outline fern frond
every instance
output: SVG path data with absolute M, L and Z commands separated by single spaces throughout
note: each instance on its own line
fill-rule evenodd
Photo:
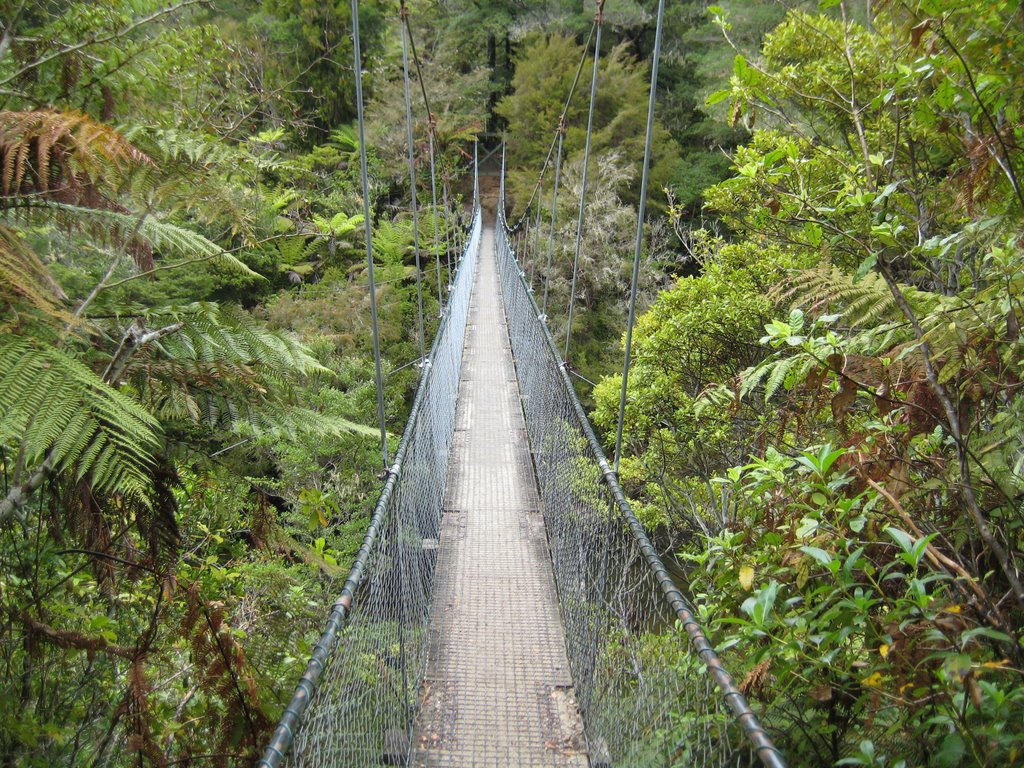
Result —
M 702 392 L 694 402 L 693 414 L 698 420 L 708 409 L 720 409 L 733 405 L 736 401 L 737 393 L 733 386 L 718 383 L 714 383 Z
M 160 254 L 207 260 L 224 267 L 254 277 L 263 279 L 262 275 L 252 270 L 243 262 L 200 234 L 160 219 L 151 214 L 143 218 L 135 214 L 120 210 L 92 208 L 60 203 L 51 203 L 47 207 L 68 214 L 71 220 L 81 225 L 100 225 L 107 233 L 110 241 L 115 242 L 134 234 L 134 238 Z
M 0 112 L 0 190 L 3 196 L 61 194 L 64 200 L 77 198 L 66 193 L 92 186 L 105 186 L 133 166 L 151 165 L 153 161 L 113 128 L 75 111 L 36 110 Z
M 282 267 L 292 268 L 313 257 L 319 249 L 321 242 L 318 238 L 310 238 L 304 235 L 296 235 L 296 236 L 281 238 L 274 242 L 278 252 L 278 257 Z
M 237 421 L 234 428 L 241 433 L 261 437 L 270 437 L 280 440 L 293 440 L 299 437 L 312 438 L 338 437 L 347 434 L 357 434 L 365 436 L 379 438 L 379 430 L 340 417 L 327 415 L 311 409 L 292 405 L 285 407 L 276 407 L 272 405 L 265 405 L 250 412 L 247 418 Z
M 795 307 L 802 307 L 823 312 L 839 312 L 850 326 L 857 327 L 871 326 L 883 322 L 901 322 L 905 319 L 883 277 L 878 272 L 869 272 L 859 279 L 833 266 L 825 264 L 812 269 L 804 270 L 781 285 L 776 292 L 777 298 L 792 300 Z M 905 285 L 900 289 L 917 314 L 925 314 L 935 309 L 943 297 Z
M 337 437 L 346 434 L 377 435 L 376 430 L 337 415 L 323 413 L 296 401 L 294 394 L 297 385 L 307 377 L 333 374 L 313 357 L 300 342 L 287 333 L 268 330 L 242 310 L 202 302 L 166 311 L 147 320 L 151 324 L 183 323 L 181 330 L 141 350 L 128 368 L 134 383 L 154 412 L 162 418 L 200 424 L 245 435 L 281 439 Z
M 313 222 L 319 231 L 337 238 L 343 237 L 361 227 L 364 221 L 364 216 L 360 214 L 350 216 L 343 212 L 341 212 L 328 219 L 315 215 L 313 215 Z
M 776 360 L 769 366 L 770 367 L 764 389 L 764 400 L 767 403 L 783 383 L 790 372 L 798 361 L 798 357 L 790 357 Z
M 181 323 L 181 330 L 140 350 L 129 364 L 128 372 L 146 401 L 160 416 L 227 428 L 242 415 L 238 406 L 260 406 L 265 403 L 286 402 L 294 408 L 291 395 L 294 384 L 304 377 L 330 375 L 331 371 L 312 357 L 303 345 L 286 333 L 268 330 L 242 310 L 209 303 L 199 303 L 153 313 L 146 319 L 149 325 Z
M 51 347 L 40 348 L 23 339 L 4 333 L 0 338 L 0 442 L 19 445 L 26 467 L 38 466 L 47 456 L 56 470 L 90 482 L 98 491 L 124 494 L 145 502 L 152 452 L 157 445 L 159 425 L 151 415 L 135 401 L 103 382 L 94 372 L 70 355 Z
M 401 264 L 404 260 L 412 245 L 412 237 L 411 226 L 402 221 L 391 221 L 382 220 L 375 228 L 373 232 L 373 245 L 375 256 L 385 265 Z
M 242 309 L 210 303 L 196 303 L 182 308 L 170 314 L 171 320 L 185 322 L 184 333 L 189 336 L 196 349 L 206 349 L 207 359 L 234 359 L 247 365 L 270 367 L 287 373 L 307 376 L 332 373 L 312 356 L 300 342 L 288 333 L 269 330 Z M 205 348 L 213 341 L 214 347 Z M 174 339 L 181 338 L 179 333 Z
M 754 367 L 748 369 L 741 374 L 741 383 L 739 395 L 742 399 L 764 382 L 764 400 L 767 404 L 780 388 L 791 390 L 800 381 L 804 380 L 814 367 L 819 365 L 818 360 L 809 354 L 801 352 L 790 356 L 769 359 Z
M 165 128 L 154 126 L 139 126 L 125 131 L 124 136 L 134 144 L 145 149 L 148 155 L 158 159 L 162 168 L 171 165 L 186 165 L 198 168 L 209 166 L 224 166 L 229 167 L 238 161 L 238 152 L 225 142 L 216 140 L 211 136 L 202 133 L 175 128 Z
M 759 385 L 770 372 L 775 361 L 773 360 L 767 360 L 756 366 L 744 370 L 741 374 L 741 384 L 739 392 L 740 399 L 744 398 Z
M 350 125 L 343 125 L 331 130 L 330 135 L 330 142 L 342 150 L 354 153 L 359 151 L 359 143 L 358 134 L 354 126 Z
M 0 225 L 0 301 L 8 305 L 18 300 L 25 301 L 33 308 L 53 319 L 66 321 L 71 318 L 62 308 L 62 302 L 67 298 L 64 292 L 35 253 L 15 231 Z

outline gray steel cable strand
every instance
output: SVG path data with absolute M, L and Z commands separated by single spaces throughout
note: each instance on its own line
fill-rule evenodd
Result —
M 594 114 L 598 80 L 598 73 L 603 16 L 604 0 L 598 0 L 598 7 L 595 22 L 597 31 L 594 49 L 594 56 L 583 164 L 574 258 L 573 262 L 565 346 L 563 360 L 568 364 L 572 331 L 579 260 L 580 256 L 584 218 Z
M 435 258 L 438 301 L 438 311 L 443 312 L 444 307 L 442 291 L 441 262 L 438 217 L 436 176 L 434 130 L 433 126 L 434 120 L 433 115 L 430 115 L 431 126 L 428 133 L 431 186 L 432 210 Z
M 536 267 L 540 249 L 541 220 L 542 216 L 542 205 L 538 199 L 535 222 L 533 228 L 534 239 L 532 244 L 529 248 L 530 266 L 530 272 L 528 282 L 532 292 L 534 284 L 534 277 L 537 270 Z
M 353 28 L 353 50 L 357 111 L 358 134 L 360 150 L 360 174 L 363 208 L 371 320 L 372 344 L 375 368 L 376 401 L 381 443 L 382 465 L 386 469 L 389 463 L 383 390 L 383 376 L 380 347 L 378 315 L 375 278 L 368 166 L 365 133 L 365 119 L 362 80 L 362 62 L 358 18 L 358 0 L 351 0 L 351 8 Z
M 613 452 L 614 472 L 618 472 L 620 464 L 629 373 L 630 373 L 632 337 L 635 322 L 644 222 L 646 211 L 648 186 L 654 127 L 654 116 L 664 17 L 665 0 L 659 0 L 657 16 L 654 47 L 652 56 L 651 73 L 640 194 L 631 281 L 623 367 L 615 444 Z
M 410 182 L 410 203 L 413 225 L 413 244 L 416 273 L 417 301 L 418 312 L 417 317 L 417 331 L 421 363 L 425 360 L 425 334 L 422 289 L 422 273 L 420 257 L 418 225 L 419 221 L 414 150 L 414 140 L 411 98 L 411 88 L 409 64 L 406 17 L 407 11 L 405 0 L 401 0 L 400 11 L 402 18 L 401 30 L 403 73 L 407 143 L 407 152 Z
M 595 31 L 598 25 L 595 18 L 582 49 L 582 55 L 576 70 L 560 114 L 558 126 L 555 130 L 544 161 L 538 174 L 538 178 L 522 216 L 514 225 L 506 225 L 510 231 L 518 230 L 538 195 L 541 181 L 550 162 L 554 148 L 560 136 L 564 134 L 564 127 L 568 111 L 580 80 L 581 76 Z
M 404 14 L 402 20 L 407 34 L 421 94 L 428 119 L 429 162 L 431 182 L 431 196 L 433 220 L 434 241 L 439 313 L 444 309 L 442 294 L 441 268 L 439 244 L 436 172 L 435 153 L 436 115 L 432 111 L 412 30 L 409 21 L 408 9 L 403 5 Z
M 560 122 L 557 139 L 557 151 L 551 209 L 551 218 L 546 263 L 544 275 L 544 286 L 542 310 L 542 315 L 546 323 L 552 260 L 557 218 L 557 210 L 558 194 L 560 186 L 561 169 L 563 154 L 563 145 L 565 133 L 564 117 Z
M 444 223 L 444 231 L 445 253 L 448 286 L 447 288 L 450 293 L 453 282 L 453 271 L 452 254 L 454 242 L 452 234 L 454 230 L 451 220 L 451 210 L 449 205 L 448 190 L 447 182 L 442 184 L 442 206 L 445 214 Z M 476 205 L 476 195 L 474 192 L 474 205 Z

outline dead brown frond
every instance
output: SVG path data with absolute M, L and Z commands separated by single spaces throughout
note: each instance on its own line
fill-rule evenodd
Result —
M 82 209 L 130 214 L 130 210 L 116 201 L 114 192 L 134 168 L 154 166 L 152 159 L 134 146 L 116 130 L 81 113 L 50 110 L 0 112 L 0 210 L 27 210 L 40 204 L 53 203 Z M 148 270 L 154 266 L 152 247 L 141 239 L 122 232 L 114 232 L 111 239 L 130 254 L 141 269 Z M 83 225 L 95 228 L 85 217 L 64 211 L 56 214 L 57 223 L 72 228 Z
M 201 593 L 199 583 L 194 583 L 187 592 L 187 610 L 182 622 L 182 635 L 188 639 L 192 653 L 192 661 L 201 672 L 203 685 L 208 694 L 216 694 L 226 705 L 226 710 L 218 725 L 220 750 L 225 754 L 241 750 L 247 751 L 254 757 L 260 745 L 273 725 L 260 703 L 258 689 L 244 652 L 226 619 L 224 603 L 206 601 Z
M 128 672 L 128 688 L 126 697 L 127 731 L 127 751 L 144 755 L 149 765 L 162 766 L 167 764 L 164 754 L 156 740 L 152 729 L 149 696 L 152 690 L 145 676 L 144 657 L 138 656 L 133 661 Z
M 63 202 L 81 202 L 88 189 L 104 186 L 134 166 L 154 164 L 148 156 L 136 148 L 113 128 L 75 111 L 36 110 L 19 112 L 11 111 L 0 112 L 0 187 L 3 197 L 32 196 L 55 196 Z
M 746 675 L 739 685 L 739 690 L 746 696 L 759 697 L 762 693 L 767 685 L 773 680 L 774 676 L 770 674 L 771 659 L 767 659 L 753 667 Z
M 1012 130 L 1006 130 L 1001 137 L 986 135 L 972 135 L 965 139 L 964 166 L 951 175 L 951 180 L 957 189 L 956 203 L 971 216 L 976 216 L 977 206 L 991 200 L 995 193 L 1001 176 L 998 171 L 999 164 L 998 159 L 1003 145 L 1012 146 L 1014 138 Z
M 137 527 L 149 546 L 149 556 L 153 562 L 165 565 L 172 563 L 177 555 L 180 542 L 180 532 L 177 522 L 178 505 L 173 492 L 173 487 L 180 486 L 181 482 L 174 464 L 164 455 L 157 455 L 152 472 L 153 484 L 150 494 L 150 505 L 141 505 L 136 512 Z
M 70 529 L 73 535 L 90 554 L 90 559 L 93 573 L 101 589 L 108 595 L 113 595 L 116 575 L 113 561 L 106 556 L 112 554 L 113 536 L 109 522 L 103 511 L 103 506 L 95 496 L 93 489 L 87 481 L 83 480 L 76 484 L 67 501 Z

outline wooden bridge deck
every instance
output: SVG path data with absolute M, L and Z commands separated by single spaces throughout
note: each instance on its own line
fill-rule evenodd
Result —
M 501 766 L 587 768 L 582 722 L 576 710 L 555 589 L 506 326 L 494 248 L 494 228 L 484 228 L 469 318 L 434 592 L 428 664 L 410 765 L 427 767 L 494 768 Z

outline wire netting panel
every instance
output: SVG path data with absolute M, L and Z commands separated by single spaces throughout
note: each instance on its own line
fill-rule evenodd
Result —
M 294 766 L 344 766 L 348 768 L 408 763 L 413 722 L 427 656 L 427 630 L 449 453 L 452 445 L 464 338 L 481 229 L 480 214 L 477 210 L 450 295 L 445 315 L 426 364 L 412 412 L 354 573 L 361 568 L 345 623 L 326 659 L 287 761 Z
M 764 735 L 751 715 L 738 717 L 726 698 L 742 697 L 737 691 L 721 689 L 711 671 L 721 665 L 709 646 L 699 651 L 691 640 L 697 623 L 678 597 L 669 599 L 665 582 L 675 589 L 660 563 L 651 567 L 657 556 L 621 494 L 565 372 L 561 360 L 508 240 L 504 223 L 500 221 L 495 235 L 510 337 L 538 481 L 576 697 L 583 715 L 591 766 L 744 766 L 760 764 L 757 748 L 745 731 Z M 780 756 L 761 741 L 761 758 L 773 765 L 782 765 Z

